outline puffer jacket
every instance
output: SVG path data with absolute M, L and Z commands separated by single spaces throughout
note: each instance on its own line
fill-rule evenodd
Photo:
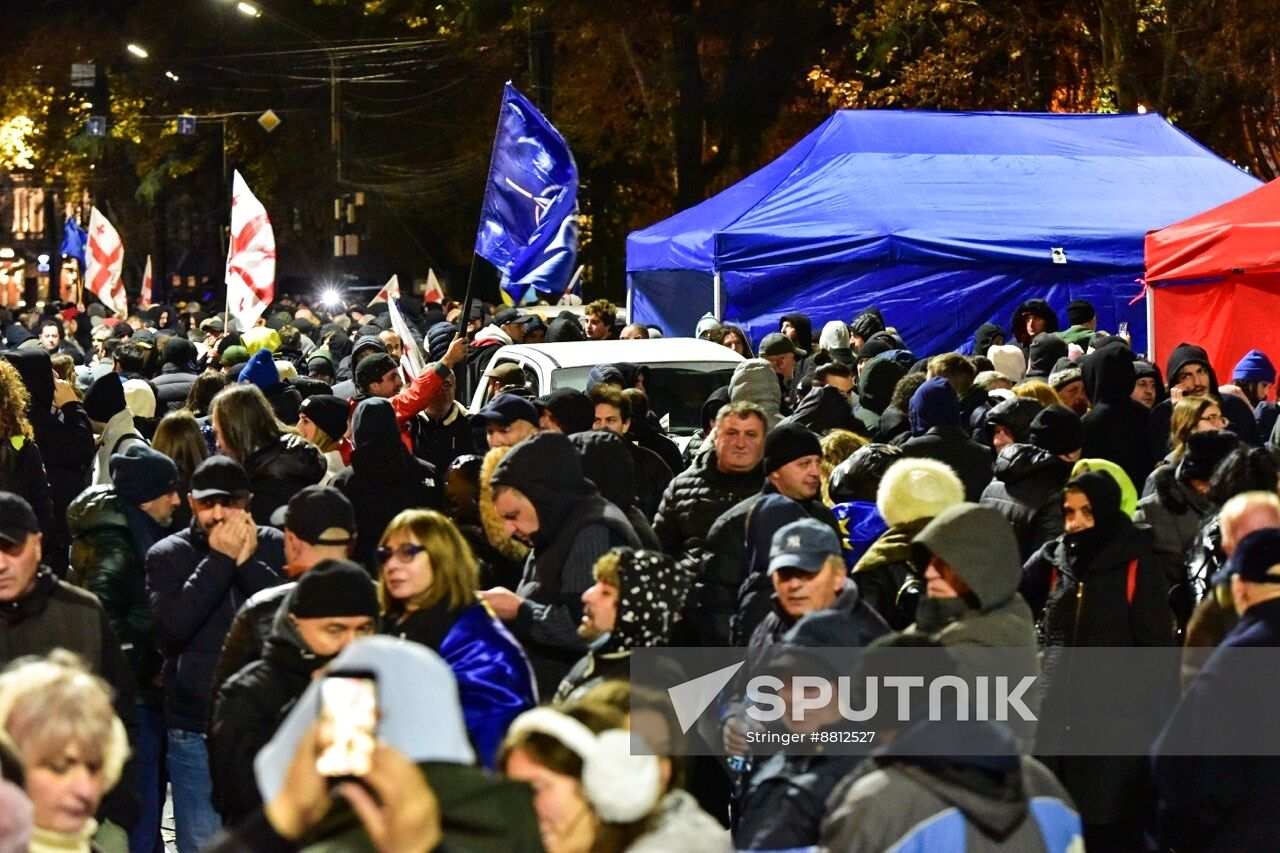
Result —
M 243 463 L 249 476 L 253 495 L 249 510 L 257 524 L 269 524 L 272 514 L 306 486 L 318 484 L 327 473 L 328 465 L 323 455 L 316 446 L 295 433 L 285 433 L 278 439 L 253 453 Z
M 1061 535 L 1063 527 L 1061 503 L 1062 490 L 1070 475 L 1070 465 L 1045 450 L 1029 444 L 1013 444 L 1005 447 L 997 457 L 993 471 L 994 478 L 983 491 L 980 502 L 999 511 L 1013 527 L 1018 542 L 1019 558 L 1024 562 L 1043 544 Z
M 1163 571 L 1168 588 L 1172 589 L 1185 586 L 1187 579 L 1187 563 L 1189 554 L 1203 524 L 1215 511 L 1209 499 L 1176 476 L 1177 465 L 1164 465 L 1153 472 L 1154 492 L 1140 500 L 1132 521 L 1150 526 L 1154 536 L 1153 555 Z M 1183 622 L 1188 614 L 1183 614 Z
M 133 531 L 123 503 L 112 486 L 94 486 L 84 491 L 68 508 L 67 515 L 72 542 L 70 557 L 70 582 L 93 593 L 98 597 L 133 673 L 142 704 L 159 708 L 164 694 L 158 684 L 162 663 L 159 639 L 148 603 L 144 563 L 145 549 L 164 534 L 157 525 L 138 510 L 135 517 L 140 530 Z
M 196 374 L 175 364 L 167 363 L 162 366 L 160 373 L 151 380 L 157 392 L 156 405 L 157 414 L 161 416 L 166 413 L 178 410 L 184 406 L 188 395 L 197 378 Z
M 763 468 L 759 467 L 745 473 L 725 473 L 718 470 L 716 451 L 712 449 L 695 459 L 691 466 L 673 479 L 664 495 L 655 518 L 653 527 L 664 552 L 673 558 L 678 566 L 693 574 L 697 574 L 702 564 L 707 533 L 717 518 L 732 506 L 758 492 L 764 483 Z

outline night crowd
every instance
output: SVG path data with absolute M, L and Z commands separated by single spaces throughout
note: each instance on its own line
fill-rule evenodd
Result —
M 1007 324 L 983 324 L 962 353 L 923 354 L 875 308 L 814 328 L 805 314 L 787 314 L 761 341 L 707 315 L 695 333 L 745 357 L 702 407 L 700 430 L 682 447 L 648 404 L 646 364 L 597 362 L 584 389 L 529 389 L 522 369 L 494 358 L 508 344 L 662 337 L 602 300 L 560 315 L 476 304 L 461 324 L 459 307 L 399 301 L 412 341 L 401 340 L 384 302 L 332 311 L 282 297 L 255 328 L 237 332 L 215 305 L 153 306 L 118 320 L 96 305 L 0 312 L 0 851 L 161 851 L 166 802 L 180 852 L 319 849 L 504 851 L 953 850 L 1272 850 L 1280 841 L 1280 757 L 1191 757 L 1162 753 L 1164 738 L 1233 723 L 1216 699 L 1222 648 L 1280 645 L 1280 438 L 1273 363 L 1256 349 L 1220 377 L 1201 347 L 1185 342 L 1160 366 L 1134 353 L 1127 338 L 1098 330 L 1093 306 L 1074 300 L 1061 318 L 1041 299 L 1023 303 Z M 1031 669 L 1065 647 L 1182 647 L 1181 696 L 1171 696 L 1147 755 L 1054 756 L 1051 725 L 1026 744 L 992 722 L 995 754 L 920 757 L 912 742 L 946 736 L 944 721 L 886 730 L 870 755 L 753 753 L 741 695 L 722 695 L 713 723 L 684 733 L 671 707 L 629 683 L 634 650 L 663 646 L 996 648 L 1021 649 Z M 377 743 L 358 778 L 326 779 L 316 766 L 325 745 L 318 683 L 326 672 L 368 672 L 377 684 Z M 1091 691 L 1094 673 L 1046 669 L 1045 691 Z M 640 718 L 658 756 L 634 754 L 627 732 Z M 693 737 L 723 746 L 731 759 L 688 755 Z M 427 365 L 415 376 L 401 365 L 406 345 L 420 347 Z M 785 720 L 794 732 L 844 725 L 839 719 Z M 482 409 L 464 405 L 482 387 Z

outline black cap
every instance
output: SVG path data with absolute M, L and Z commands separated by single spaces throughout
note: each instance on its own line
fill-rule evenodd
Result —
M 540 423 L 540 417 L 537 409 L 529 399 L 510 393 L 502 393 L 489 402 L 483 409 L 472 417 L 482 423 L 507 426 L 518 420 L 525 420 L 537 427 Z
M 344 435 L 347 429 L 349 406 L 348 402 L 331 394 L 315 394 L 303 399 L 298 413 L 306 416 L 331 438 L 336 440 Z
M 190 496 L 198 500 L 219 496 L 238 498 L 248 497 L 251 491 L 250 481 L 245 470 L 240 464 L 226 456 L 216 455 L 203 461 L 195 470 L 192 476 Z
M 1066 313 L 1069 324 L 1073 326 L 1082 325 L 1092 320 L 1096 317 L 1096 312 L 1092 304 L 1085 300 L 1077 299 L 1072 301 L 1068 304 Z
M 0 491 L 0 541 L 10 546 L 25 543 L 29 534 L 41 532 L 38 521 L 30 504 L 19 495 L 5 491 Z
M 765 441 L 763 462 L 766 473 L 770 473 L 795 460 L 814 455 L 821 456 L 822 451 L 818 435 L 799 423 L 787 421 L 769 431 Z
M 321 561 L 300 577 L 292 594 L 289 613 L 300 618 L 349 617 L 367 616 L 376 619 L 379 613 L 376 588 L 368 573 L 359 565 L 351 561 L 329 559 Z
M 281 521 L 284 528 L 311 545 L 343 545 L 353 540 L 357 532 L 353 506 L 343 494 L 333 487 L 314 485 L 306 487 L 293 496 L 284 509 Z
M 380 352 L 366 357 L 360 361 L 355 370 L 355 380 L 358 388 L 366 388 L 373 383 L 381 380 L 388 372 L 397 369 L 398 364 L 391 356 L 384 352 Z
M 538 409 L 549 411 L 565 434 L 571 435 L 592 430 L 594 421 L 594 405 L 590 398 L 582 392 L 572 388 L 559 388 L 547 395 L 533 400 Z
M 517 309 L 508 307 L 503 309 L 495 314 L 492 319 L 492 325 L 499 325 L 519 323 L 523 323 L 524 317 Z
M 1280 571 L 1271 574 L 1271 568 L 1280 568 L 1280 528 L 1271 527 L 1253 531 L 1240 540 L 1234 552 L 1220 571 L 1214 576 L 1213 581 L 1218 584 L 1226 583 L 1232 575 L 1238 575 L 1243 580 L 1258 583 L 1280 583 Z
M 1084 431 L 1080 418 L 1070 409 L 1060 404 L 1056 404 L 1039 411 L 1032 420 L 1030 428 L 1030 443 L 1055 455 L 1069 454 L 1082 449 L 1084 440 Z

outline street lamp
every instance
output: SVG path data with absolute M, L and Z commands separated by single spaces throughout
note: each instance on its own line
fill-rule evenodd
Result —
M 129 43 L 126 48 L 130 54 L 139 59 L 146 59 L 150 56 L 147 50 L 135 43 Z
M 247 17 L 256 18 L 262 16 L 262 11 L 258 8 L 247 2 L 237 2 L 236 7 L 239 12 Z

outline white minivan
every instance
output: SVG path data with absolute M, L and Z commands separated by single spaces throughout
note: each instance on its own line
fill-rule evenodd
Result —
M 707 397 L 717 388 L 728 385 L 735 368 L 743 359 L 741 355 L 719 344 L 692 338 L 660 338 L 662 339 L 593 341 L 504 346 L 494 356 L 489 368 L 509 362 L 521 365 L 528 386 L 538 397 L 560 388 L 584 390 L 591 370 L 601 364 L 629 363 L 649 368 L 646 390 L 651 410 L 680 444 L 702 428 L 699 422 L 701 408 Z M 487 403 L 486 388 L 482 382 L 473 395 L 470 410 L 475 413 Z

